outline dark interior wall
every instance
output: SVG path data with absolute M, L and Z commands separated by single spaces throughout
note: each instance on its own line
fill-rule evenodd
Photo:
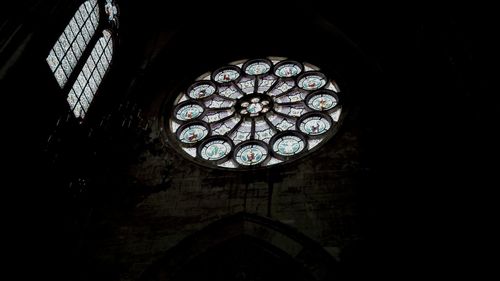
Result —
M 103 85 L 86 124 L 78 125 L 68 116 L 65 101 L 45 62 L 45 57 L 78 3 L 30 1 L 12 9 L 12 15 L 2 18 L 2 91 L 15 99 L 8 111 L 9 121 L 15 128 L 14 140 L 21 148 L 13 153 L 14 179 L 6 191 L 9 253 L 19 269 L 17 275 L 51 276 L 55 279 L 134 279 L 179 241 L 224 216 L 244 211 L 271 218 L 293 227 L 318 243 L 338 259 L 347 277 L 382 276 L 391 279 L 426 275 L 435 269 L 439 275 L 463 273 L 456 266 L 470 261 L 466 256 L 480 256 L 480 248 L 489 246 L 482 234 L 493 204 L 487 202 L 488 175 L 495 168 L 485 163 L 494 156 L 489 132 L 494 131 L 498 104 L 490 69 L 496 58 L 493 40 L 495 21 L 487 7 L 386 7 L 382 5 L 369 5 L 366 9 L 338 3 L 329 8 L 313 1 L 306 5 L 298 1 L 272 4 L 263 12 L 257 3 L 248 4 L 243 12 L 232 3 L 220 2 L 216 9 L 209 3 L 199 4 L 184 2 L 174 10 L 169 4 L 149 1 L 122 1 L 119 49 L 110 75 Z M 198 75 L 235 59 L 268 55 L 283 55 L 313 63 L 337 75 L 342 89 L 347 89 L 352 97 L 351 108 L 341 132 L 319 151 L 295 164 L 257 174 L 236 174 L 209 170 L 187 161 L 162 142 L 157 123 L 161 103 Z M 480 258 L 470 265 L 484 263 Z

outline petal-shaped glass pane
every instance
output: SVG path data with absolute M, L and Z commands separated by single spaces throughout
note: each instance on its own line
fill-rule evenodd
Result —
M 277 96 L 282 94 L 293 88 L 295 86 L 295 82 L 292 80 L 281 80 L 277 82 L 277 83 L 272 89 L 269 93 L 270 96 Z
M 243 141 L 250 139 L 252 126 L 252 122 L 247 120 L 243 121 L 237 129 L 228 136 L 233 140 L 233 144 L 237 144 Z

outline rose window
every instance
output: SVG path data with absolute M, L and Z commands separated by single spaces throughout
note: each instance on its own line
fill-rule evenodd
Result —
M 321 72 L 319 68 L 310 64 L 284 59 L 270 58 L 237 62 L 203 75 L 177 96 L 173 105 L 174 109 L 168 120 L 168 130 L 176 141 L 176 145 L 189 158 L 212 167 L 243 169 L 269 166 L 297 159 L 318 147 L 334 135 L 337 130 L 342 113 L 342 105 L 341 94 L 336 83 Z

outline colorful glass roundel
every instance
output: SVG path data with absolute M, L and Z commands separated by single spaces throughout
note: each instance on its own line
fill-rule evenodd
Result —
M 168 124 L 170 135 L 177 141 L 173 143 L 189 158 L 212 167 L 231 169 L 250 169 L 269 166 L 294 160 L 305 155 L 333 136 L 342 116 L 342 96 L 335 82 L 323 73 L 316 66 L 287 59 L 270 57 L 268 58 L 238 61 L 209 72 L 201 76 L 178 95 L 174 102 Z

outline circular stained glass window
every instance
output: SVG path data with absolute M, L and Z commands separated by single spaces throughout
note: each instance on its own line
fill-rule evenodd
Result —
M 342 96 L 335 82 L 317 67 L 310 64 L 279 58 L 268 58 L 234 62 L 201 76 L 178 95 L 174 102 L 171 115 L 167 116 L 168 130 L 176 140 L 175 144 L 191 159 L 209 166 L 233 169 L 246 169 L 269 166 L 290 161 L 305 155 L 332 137 L 337 130 L 342 113 Z

